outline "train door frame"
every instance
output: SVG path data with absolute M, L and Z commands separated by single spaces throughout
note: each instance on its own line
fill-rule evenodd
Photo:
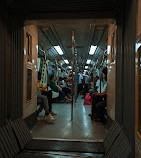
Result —
M 136 149 L 134 150 L 138 151 L 135 153 L 138 153 L 139 149 L 140 147 L 141 149 L 141 132 L 140 134 L 138 127 L 139 129 L 139 71 L 140 61 L 140 57 L 141 55 L 138 54 L 141 54 L 141 35 L 140 35 L 136 43 L 136 61 L 135 65 L 136 73 L 136 82 L 135 84 L 136 88 L 135 92 L 136 98 L 135 106 L 136 104 L 135 117 L 136 117 L 135 120 L 136 120 L 135 125 L 136 125 L 135 128 L 135 147 Z M 141 156 L 141 153 L 140 154 Z

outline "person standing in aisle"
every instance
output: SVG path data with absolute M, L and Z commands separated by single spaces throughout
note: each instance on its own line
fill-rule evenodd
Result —
M 79 71 L 78 76 L 78 94 L 82 91 L 83 87 L 83 82 L 82 84 L 83 80 L 83 76 L 81 72 L 82 71 Z
M 88 72 L 86 72 L 86 74 L 84 76 L 85 80 L 84 87 L 84 95 L 83 99 L 85 99 L 86 92 L 87 94 L 89 90 L 89 79 Z

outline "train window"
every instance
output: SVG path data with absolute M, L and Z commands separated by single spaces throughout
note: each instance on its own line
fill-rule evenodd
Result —
M 138 129 L 137 129 L 140 135 L 141 135 L 141 46 L 138 50 L 138 68 L 137 79 L 137 83 L 138 89 L 137 87 L 138 91 L 138 102 L 137 113 L 138 111 L 137 118 L 137 123 L 138 121 L 137 126 Z
M 30 102 L 31 101 L 32 93 L 32 70 L 31 69 L 27 69 L 27 102 Z
M 32 38 L 30 34 L 28 33 L 26 33 L 26 46 L 27 58 L 27 62 L 32 62 Z
M 111 37 L 111 62 L 114 62 L 115 50 L 114 52 L 115 48 L 115 32 L 114 32 Z

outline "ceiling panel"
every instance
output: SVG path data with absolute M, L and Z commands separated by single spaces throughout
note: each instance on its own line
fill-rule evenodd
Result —
M 52 25 L 50 22 L 48 26 L 46 23 L 46 27 L 42 27 L 42 29 L 39 29 L 39 41 L 42 41 L 42 45 L 44 45 L 44 48 L 48 50 L 49 54 L 54 58 L 56 59 L 60 58 L 64 59 L 68 59 L 71 64 L 72 54 L 72 45 L 71 47 L 72 41 L 72 30 L 76 31 L 75 32 L 75 49 L 77 50 L 78 60 L 78 64 L 81 70 L 82 69 L 83 69 L 86 64 L 86 60 L 90 58 L 91 59 L 95 62 L 98 60 L 99 64 L 103 58 L 103 54 L 106 48 L 107 44 L 107 25 L 102 25 L 101 27 L 97 27 L 97 25 L 93 25 L 95 24 L 90 22 L 92 21 L 83 20 L 85 21 L 79 20 L 75 21 L 77 20 L 71 20 L 71 23 L 66 20 L 66 23 L 59 23 L 57 20 L 56 25 L 54 21 Z M 53 48 L 54 45 L 59 45 L 65 54 L 61 57 Z M 91 45 L 97 45 L 97 50 L 96 50 L 94 55 L 89 55 L 89 50 Z M 44 40 L 40 39 L 43 38 Z

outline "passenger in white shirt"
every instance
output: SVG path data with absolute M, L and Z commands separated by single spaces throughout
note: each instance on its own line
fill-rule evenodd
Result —
M 95 107 L 95 111 L 97 115 L 95 117 L 92 113 L 92 117 L 94 117 L 94 120 L 97 121 L 98 121 L 99 118 L 100 120 L 104 125 L 106 122 L 105 116 L 104 116 L 106 112 L 105 108 L 107 105 L 107 100 L 106 102 L 107 98 L 107 82 L 103 87 L 101 91 L 101 93 L 94 93 L 93 96 L 96 100 L 98 97 L 104 98 L 104 101 L 102 98 L 102 101 L 98 102 Z M 107 67 L 106 67 L 101 71 L 104 73 L 105 81 L 107 81 Z
M 95 79 L 95 84 L 94 91 L 100 93 L 100 80 L 98 76 L 96 76 Z
M 80 91 L 81 92 L 83 88 L 83 82 L 82 84 L 83 80 L 83 76 L 81 72 L 79 70 L 78 77 L 78 95 Z
M 89 89 L 90 76 L 89 78 L 88 73 L 87 71 L 86 74 L 84 76 L 85 80 L 84 91 L 84 95 L 83 100 L 85 97 L 86 93 L 88 93 Z

